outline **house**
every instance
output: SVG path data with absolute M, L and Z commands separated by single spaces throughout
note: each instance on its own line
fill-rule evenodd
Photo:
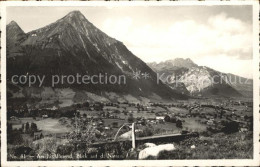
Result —
M 141 125 L 145 125 L 145 120 L 141 119 L 143 120 L 139 120 L 138 119 L 137 124 Z
M 46 115 L 42 115 L 42 118 L 48 118 L 48 115 L 44 114 Z
M 242 127 L 240 128 L 240 132 L 247 132 L 248 130 L 248 128 Z
M 212 119 L 207 121 L 207 125 L 214 125 L 214 121 Z
M 13 116 L 11 116 L 10 119 L 13 120 L 19 120 L 17 117 Z
M 55 106 L 54 106 L 50 109 L 53 111 L 57 110 L 58 108 Z
M 104 107 L 104 104 L 100 102 L 95 102 L 94 106 L 93 104 L 94 110 L 98 111 L 102 111 Z
M 156 116 L 156 120 L 164 120 L 165 117 L 163 116 Z
M 103 121 L 99 121 L 98 124 L 99 125 L 104 125 L 104 122 Z

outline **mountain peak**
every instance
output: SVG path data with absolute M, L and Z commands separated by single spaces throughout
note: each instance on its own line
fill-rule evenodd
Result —
M 83 33 L 87 33 L 88 34 L 91 29 L 96 29 L 96 27 L 90 22 L 89 22 L 81 12 L 77 10 L 73 11 L 72 11 L 62 18 L 57 21 L 57 23 L 61 23 L 61 22 L 70 24 L 71 25 L 79 32 Z
M 149 68 L 151 68 L 155 71 L 170 70 L 174 70 L 183 68 L 187 69 L 200 67 L 196 64 L 189 58 L 183 59 L 185 58 L 174 58 L 176 59 L 172 59 L 160 62 L 161 63 L 152 62 L 147 64 L 151 67 Z
M 36 30 L 26 33 L 24 39 L 17 42 L 11 30 L 7 35 L 12 47 L 8 47 L 8 58 L 19 56 L 19 58 L 10 60 L 8 66 L 9 71 L 8 76 L 30 73 L 37 75 L 38 74 L 45 74 L 46 76 L 61 75 L 68 75 L 80 73 L 82 74 L 86 72 L 91 75 L 101 74 L 114 75 L 125 75 L 130 82 L 122 84 L 122 80 L 118 82 L 120 85 L 97 83 L 98 84 L 92 83 L 88 86 L 81 85 L 76 83 L 72 85 L 68 83 L 56 85 L 58 87 L 66 87 L 74 89 L 95 92 L 99 93 L 107 90 L 114 92 L 130 94 L 136 96 L 150 97 L 153 93 L 163 98 L 169 99 L 174 98 L 186 98 L 186 96 L 177 93 L 161 82 L 157 83 L 156 80 L 156 75 L 144 62 L 129 51 L 125 45 L 113 38 L 108 36 L 85 18 L 85 16 L 78 11 L 72 11 L 62 18 L 50 24 Z M 132 78 L 133 69 L 140 71 L 149 73 L 149 79 L 139 81 Z M 46 81 L 44 86 L 51 86 L 51 80 Z
M 24 32 L 20 27 L 15 21 L 11 21 L 7 26 L 7 30 L 8 34 L 10 32 L 12 32 L 13 35 L 20 34 L 24 34 Z
M 15 21 L 11 21 L 6 27 L 6 33 L 8 37 L 7 40 L 7 46 L 8 46 L 10 50 L 12 50 L 11 48 L 15 47 L 17 43 L 19 43 L 23 40 L 24 40 L 26 35 L 22 29 L 20 27 Z
M 79 16 L 84 15 L 78 10 L 74 10 L 76 11 L 72 11 L 68 13 L 65 17 Z
M 12 20 L 7 26 L 12 26 L 19 27 L 19 26 L 16 22 Z
M 164 62 L 169 63 L 173 65 L 174 66 L 181 67 L 183 67 L 190 68 L 199 66 L 196 64 L 189 58 L 183 59 L 185 58 L 176 58 L 172 60 L 168 60 Z
M 189 58 L 184 59 L 186 58 L 176 58 L 172 60 L 168 60 L 166 61 L 179 62 L 192 62 L 193 64 L 193 61 Z
M 73 21 L 78 20 L 82 21 L 85 20 L 83 21 L 87 20 L 85 17 L 80 11 L 76 10 L 74 11 L 73 11 L 67 14 L 62 20 L 64 20 L 64 19 L 68 21 L 72 21 L 75 20 Z

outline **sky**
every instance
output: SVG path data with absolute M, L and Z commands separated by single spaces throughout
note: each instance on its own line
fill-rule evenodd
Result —
M 13 20 L 26 32 L 40 28 L 54 22 L 74 10 L 78 10 L 92 23 L 98 28 L 110 36 L 124 43 L 130 51 L 145 62 L 160 62 L 177 58 L 189 58 L 199 65 L 207 66 L 219 71 L 227 73 L 231 73 L 249 78 L 253 78 L 252 51 L 253 47 L 252 42 L 252 10 L 251 6 L 225 6 L 220 6 L 157 6 L 107 7 L 35 7 L 7 7 L 7 23 Z

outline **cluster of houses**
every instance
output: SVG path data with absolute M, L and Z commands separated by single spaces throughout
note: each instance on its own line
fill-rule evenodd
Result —
M 106 131 L 109 131 L 113 128 L 119 128 L 120 124 L 117 120 L 124 119 L 130 115 L 134 116 L 134 121 L 137 125 L 144 126 L 157 124 L 161 124 L 167 122 L 171 122 L 175 123 L 178 121 L 184 122 L 185 118 L 195 117 L 199 118 L 199 122 L 208 126 L 209 127 L 213 127 L 222 124 L 221 120 L 234 121 L 238 123 L 241 131 L 247 131 L 250 124 L 250 120 L 252 120 L 252 116 L 238 114 L 230 107 L 235 106 L 244 106 L 249 109 L 253 105 L 251 102 L 235 101 L 230 101 L 230 104 L 226 103 L 221 103 L 214 105 L 210 104 L 194 103 L 171 103 L 173 104 L 155 103 L 140 104 L 136 103 L 101 103 L 101 102 L 90 104 L 86 104 L 79 106 L 78 113 L 82 107 L 87 107 L 89 111 L 94 111 L 92 112 L 88 112 L 82 108 L 83 112 L 82 111 L 80 115 L 81 118 L 92 119 L 91 123 L 93 127 L 97 129 L 101 128 Z M 171 107 L 175 107 L 184 109 L 188 111 L 183 113 L 179 112 L 170 111 L 167 109 Z M 155 116 L 148 117 L 136 116 L 139 112 L 145 112 Z M 41 109 L 38 110 L 46 110 L 55 111 L 60 109 L 55 106 L 47 108 Z M 115 119 L 115 121 L 111 121 L 111 125 L 105 125 L 103 119 Z M 22 112 L 30 109 L 24 106 L 17 110 L 15 109 L 16 112 Z M 35 140 L 39 139 L 42 134 L 37 132 L 34 136 Z M 11 116 L 9 120 L 19 120 L 19 118 L 15 116 Z M 42 119 L 48 118 L 48 114 L 41 114 Z M 124 113 L 125 117 L 124 118 L 120 117 L 120 113 Z M 113 109 L 106 108 L 107 105 L 115 108 Z M 209 112 L 206 110 L 212 110 Z M 84 111 L 86 111 L 84 117 Z

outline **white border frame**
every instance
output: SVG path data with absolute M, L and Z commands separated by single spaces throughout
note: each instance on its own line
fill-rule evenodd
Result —
M 156 2 L 148 1 L 133 1 L 129 2 L 123 1 L 116 2 L 108 1 L 90 1 L 86 2 L 78 1 L 53 1 L 43 2 L 45 1 L 35 2 L 31 1 L 21 2 L 16 1 L 10 2 L 0 2 L 2 19 L 1 24 L 2 35 L 1 42 L 2 49 L 1 52 L 1 74 L 2 79 L 1 88 L 1 125 L 2 129 L 1 140 L 1 163 L 3 167 L 12 166 L 26 166 L 24 167 L 33 166 L 76 166 L 74 165 L 83 166 L 195 166 L 193 165 L 202 166 L 211 166 L 215 165 L 228 166 L 259 166 L 260 163 L 259 158 L 259 35 L 259 24 L 258 20 L 259 10 L 259 3 L 256 1 L 221 1 L 205 1 L 201 2 L 197 1 L 191 1 L 187 2 L 181 1 L 173 1 L 175 2 L 165 1 Z M 115 6 L 188 6 L 190 5 L 252 5 L 253 7 L 253 61 L 254 69 L 253 73 L 254 95 L 253 93 L 254 101 L 253 112 L 254 124 L 254 136 L 253 134 L 254 148 L 253 152 L 254 156 L 253 159 L 242 159 L 222 160 L 224 159 L 214 160 L 106 160 L 88 161 L 84 160 L 80 161 L 7 161 L 6 124 L 6 7 L 9 6 L 75 6 L 106 6 L 110 7 Z

